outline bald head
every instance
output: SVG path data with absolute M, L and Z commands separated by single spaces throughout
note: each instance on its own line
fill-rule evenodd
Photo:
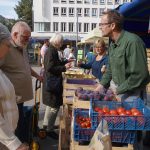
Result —
M 22 48 L 25 48 L 27 45 L 29 41 L 29 39 L 31 35 L 31 29 L 27 23 L 22 21 L 17 22 L 12 28 L 11 33 L 11 35 L 12 39 L 14 43 L 18 46 Z
M 27 23 L 22 21 L 20 21 L 15 24 L 14 25 L 12 28 L 11 33 L 17 32 L 21 32 L 22 30 L 26 30 L 31 32 L 31 29 Z

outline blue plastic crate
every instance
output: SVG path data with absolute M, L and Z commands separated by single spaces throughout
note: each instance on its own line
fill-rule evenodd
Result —
M 85 117 L 89 117 L 89 110 L 81 109 L 74 109 L 74 140 L 79 142 L 86 141 L 90 141 L 92 137 L 93 136 L 96 129 L 97 128 L 81 128 L 79 124 L 76 122 L 76 118 L 79 116 Z M 125 143 L 132 144 L 136 142 L 136 131 L 124 131 L 109 130 L 111 139 L 112 142 L 123 143 Z
M 132 144 L 136 143 L 137 139 L 136 141 L 137 138 L 137 134 L 136 131 L 130 131 L 126 130 L 128 131 L 124 131 L 116 130 L 118 131 L 114 130 L 110 130 L 110 133 L 111 141 L 115 143 L 123 143 Z
M 120 103 L 122 102 L 118 102 L 110 101 L 112 102 L 102 101 L 92 100 L 91 103 L 90 113 L 92 121 L 92 127 L 95 128 L 97 127 L 100 121 L 104 119 L 107 121 L 109 129 L 114 130 L 150 130 L 150 109 L 144 105 L 144 101 L 139 98 L 131 102 L 126 102 Z M 121 106 L 128 110 L 134 107 L 141 111 L 143 114 L 143 116 L 118 116 L 120 115 L 114 116 L 109 116 L 99 115 L 99 113 L 94 111 L 94 109 L 92 109 L 96 106 L 100 108 L 101 108 L 105 106 L 109 108 L 110 109 L 115 109 Z
M 79 124 L 78 124 L 76 119 L 80 116 L 81 117 L 87 117 L 91 116 L 89 114 L 89 110 L 81 109 L 74 109 L 74 140 L 77 141 L 90 141 L 95 131 L 95 129 L 89 128 L 81 128 Z

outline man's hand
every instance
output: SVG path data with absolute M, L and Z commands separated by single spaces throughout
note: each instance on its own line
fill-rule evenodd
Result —
M 99 84 L 94 91 L 103 92 L 104 90 L 104 89 L 103 85 Z
M 29 150 L 29 145 L 25 143 L 23 143 L 15 150 Z
M 66 69 L 72 68 L 71 67 L 71 63 L 66 63 L 68 64 L 65 64 Z
M 77 59 L 71 58 L 69 60 L 68 58 L 68 63 L 71 62 L 75 61 Z

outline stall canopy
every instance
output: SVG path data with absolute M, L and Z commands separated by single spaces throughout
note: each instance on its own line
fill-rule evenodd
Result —
M 138 34 L 143 39 L 146 44 L 147 47 L 150 47 L 150 34 L 148 34 L 149 27 L 150 11 L 150 0 L 134 0 L 130 3 L 125 3 L 117 8 L 117 11 L 118 9 L 120 13 L 122 13 L 125 18 L 124 28 L 129 31 Z
M 106 43 L 108 43 L 108 38 L 106 37 L 102 37 L 102 33 L 100 29 L 97 27 L 98 28 L 94 28 L 91 32 L 89 32 L 85 38 L 81 39 L 81 43 L 93 43 L 97 40 L 101 38 L 103 38 Z

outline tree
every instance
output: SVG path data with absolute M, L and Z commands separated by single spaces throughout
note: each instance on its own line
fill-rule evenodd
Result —
M 32 8 L 33 0 L 20 0 L 14 9 L 16 12 L 18 16 L 18 19 L 27 22 L 25 23 L 29 23 L 28 24 L 31 28 L 32 30 Z

